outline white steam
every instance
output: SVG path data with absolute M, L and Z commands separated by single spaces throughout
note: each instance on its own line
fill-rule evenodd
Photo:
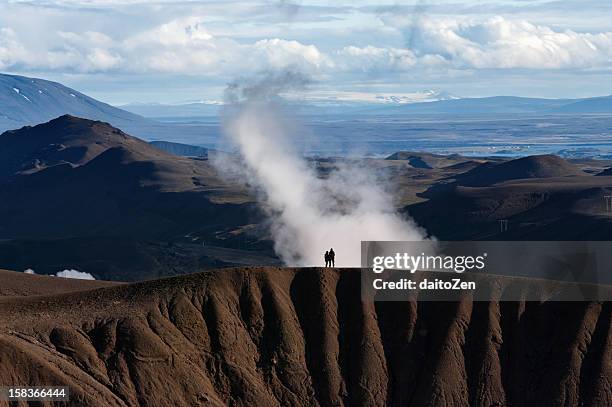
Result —
M 282 115 L 282 110 L 270 96 L 296 83 L 294 76 L 285 73 L 281 76 L 270 76 L 248 87 L 233 85 L 229 88 L 231 93 L 228 98 L 232 104 L 225 121 L 225 134 L 241 155 L 240 174 L 260 192 L 264 208 L 269 215 L 276 252 L 287 265 L 296 266 L 322 265 L 324 252 L 333 247 L 336 254 L 336 267 L 359 267 L 361 260 L 360 241 L 395 241 L 424 239 L 423 233 L 414 223 L 399 216 L 394 209 L 391 198 L 368 172 L 358 166 L 346 164 L 341 165 L 326 178 L 322 179 L 297 150 L 291 123 Z M 298 79 L 298 84 L 305 82 Z M 227 159 L 222 165 L 227 166 Z
M 66 269 L 64 270 L 59 272 L 55 275 L 58 277 L 74 279 L 92 280 L 96 280 L 95 279 L 90 273 L 82 272 L 72 269 Z

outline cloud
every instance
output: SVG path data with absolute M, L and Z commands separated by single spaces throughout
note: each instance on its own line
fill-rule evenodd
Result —
M 101 72 L 198 74 L 211 75 L 221 74 L 233 76 L 243 73 L 269 69 L 281 69 L 291 66 L 313 72 L 333 64 L 315 45 L 277 38 L 263 38 L 246 43 L 230 37 L 212 35 L 206 28 L 203 17 L 191 16 L 177 18 L 147 29 L 114 38 L 111 33 L 95 31 L 74 32 L 63 30 L 54 30 L 44 33 L 44 39 L 40 40 L 10 27 L 2 28 L 0 19 L 0 69 L 35 70 L 45 69 L 55 71 L 83 73 Z
M 414 52 L 420 57 L 429 56 L 438 56 L 455 68 L 484 69 L 573 69 L 606 68 L 612 67 L 612 32 L 598 33 L 579 33 L 569 30 L 556 30 L 546 26 L 533 24 L 523 20 L 510 20 L 499 16 L 480 21 L 459 21 L 455 19 L 422 19 L 411 31 Z
M 82 272 L 72 269 L 66 269 L 64 270 L 59 272 L 55 275 L 58 277 L 74 279 L 92 280 L 96 280 L 95 279 L 90 273 Z
M 411 50 L 394 48 L 383 48 L 371 46 L 361 47 L 349 46 L 341 49 L 336 55 L 340 67 L 346 71 L 361 71 L 365 72 L 372 71 L 396 71 L 409 70 L 417 64 L 418 60 L 416 56 Z
M 228 2 L 113 0 L 46 0 L 42 2 L 22 1 L 0 2 L 0 70 L 61 81 L 112 103 L 165 99 L 173 101 L 189 98 L 218 98 L 228 82 L 239 76 L 250 76 L 264 71 L 296 68 L 312 77 L 320 88 L 351 91 L 409 92 L 426 87 L 442 89 L 467 96 L 481 96 L 503 93 L 556 97 L 576 97 L 604 93 L 596 83 L 604 81 L 606 72 L 612 70 L 612 34 L 607 19 L 612 5 L 604 0 L 530 1 L 512 2 L 497 0 L 477 5 L 474 1 L 436 2 L 419 1 L 386 6 L 374 1 L 329 3 L 304 0 L 296 1 Z M 532 85 L 536 77 L 540 85 L 536 91 Z M 23 23 L 23 15 L 28 15 L 28 24 Z
M 258 51 L 265 60 L 268 66 L 273 69 L 284 68 L 291 66 L 297 67 L 308 70 L 312 68 L 316 69 L 333 66 L 333 62 L 326 57 L 315 45 L 304 45 L 297 41 L 290 41 L 276 38 L 274 39 L 266 39 L 257 41 L 253 46 L 254 50 Z
M 28 274 L 36 274 L 34 270 L 30 268 L 29 268 L 23 271 L 25 272 L 23 273 Z
M 206 29 L 203 22 L 203 17 L 193 16 L 185 18 L 179 18 L 168 22 L 149 30 L 145 31 L 127 39 L 124 44 L 129 48 L 135 48 L 141 45 L 147 46 L 152 44 L 156 44 L 164 46 L 185 46 L 196 45 L 199 43 L 206 43 L 214 38 Z
M 311 74 L 333 74 L 345 72 L 410 72 L 416 69 L 587 69 L 612 67 L 612 32 L 587 33 L 556 29 L 522 20 L 508 19 L 501 16 L 483 19 L 436 17 L 409 19 L 405 16 L 385 17 L 384 22 L 409 38 L 405 48 L 395 46 L 347 45 L 323 52 L 318 45 L 278 37 L 254 39 L 246 42 L 227 35 L 215 35 L 207 27 L 204 17 L 190 16 L 176 18 L 148 28 L 114 37 L 115 33 L 88 30 L 81 32 L 58 30 L 46 33 L 42 41 L 13 27 L 0 27 L 0 68 L 19 70 L 52 70 L 78 72 L 169 73 L 234 76 L 264 70 L 294 67 Z
M 7 27 L 0 27 L 0 69 L 8 69 L 13 65 L 26 58 L 27 52 L 21 43 L 20 43 L 14 30 Z

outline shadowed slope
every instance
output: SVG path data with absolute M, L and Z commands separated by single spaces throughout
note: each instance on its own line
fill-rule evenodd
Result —
M 511 180 L 541 178 L 550 178 L 586 175 L 575 166 L 569 162 L 555 155 L 535 155 L 504 162 L 499 164 L 490 163 L 486 163 L 467 172 L 457 178 L 459 185 L 476 186 L 485 186 Z
M 0 216 L 4 220 L 0 228 L 0 238 L 35 238 L 87 236 L 126 236 L 150 239 L 179 237 L 204 230 L 220 231 L 247 224 L 254 206 L 241 186 L 224 182 L 210 163 L 170 155 L 105 123 L 68 116 L 62 116 L 47 123 L 4 133 L 0 138 L 0 189 L 4 191 L 0 206 Z

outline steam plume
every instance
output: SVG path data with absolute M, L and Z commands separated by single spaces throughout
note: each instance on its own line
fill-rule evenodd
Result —
M 297 73 L 288 71 L 277 74 L 268 74 L 256 81 L 244 81 L 230 84 L 226 92 L 227 110 L 224 122 L 224 134 L 237 149 L 241 157 L 239 173 L 260 192 L 264 208 L 269 215 L 276 252 L 286 264 L 298 266 L 319 265 L 323 264 L 323 253 L 332 246 L 336 254 L 336 266 L 356 267 L 360 266 L 360 241 L 365 240 L 423 240 L 423 233 L 414 223 L 401 217 L 395 212 L 389 195 L 376 183 L 371 174 L 355 165 L 342 164 L 328 178 L 322 179 L 297 150 L 298 141 L 293 136 L 298 133 L 293 122 L 283 115 L 281 106 L 274 101 L 278 93 L 301 87 L 308 83 L 308 79 Z
M 55 275 L 58 277 L 68 278 L 73 279 L 94 280 L 95 280 L 95 277 L 89 273 L 83 272 L 77 271 L 79 270 L 70 269 L 66 269 L 64 270 L 59 272 Z

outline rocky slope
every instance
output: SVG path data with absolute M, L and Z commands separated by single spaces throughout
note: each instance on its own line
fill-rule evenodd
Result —
M 71 386 L 71 405 L 88 406 L 303 405 L 339 406 L 343 405 L 494 406 L 509 405 L 584 406 L 609 406 L 612 402 L 612 336 L 610 303 L 508 302 L 472 302 L 468 297 L 459 302 L 433 303 L 420 302 L 362 303 L 360 299 L 360 278 L 357 270 L 247 268 L 223 270 L 162 280 L 38 297 L 0 297 L 0 383 L 5 384 L 40 383 Z

